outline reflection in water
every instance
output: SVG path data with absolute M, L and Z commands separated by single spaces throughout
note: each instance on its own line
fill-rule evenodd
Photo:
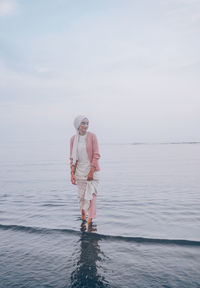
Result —
M 71 277 L 71 287 L 76 288 L 80 287 L 83 288 L 103 287 L 108 287 L 108 284 L 104 277 L 99 274 L 97 262 L 101 262 L 103 254 L 100 249 L 98 242 L 100 240 L 100 236 L 91 233 L 89 232 L 94 231 L 95 227 L 89 227 L 88 232 L 83 232 L 79 240 L 80 244 L 80 251 L 79 249 L 80 257 L 78 261 L 77 261 L 75 270 L 72 272 Z

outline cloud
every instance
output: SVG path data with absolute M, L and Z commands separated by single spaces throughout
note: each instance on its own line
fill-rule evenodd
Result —
M 162 0 L 161 4 L 165 5 L 166 9 L 168 15 L 170 20 L 175 24 L 177 28 L 182 28 L 186 31 L 187 27 L 189 32 L 192 30 L 192 26 L 196 26 L 196 29 L 199 29 L 200 11 L 200 1 L 198 0 Z
M 167 3 L 178 4 L 183 4 L 190 5 L 196 3 L 200 2 L 198 1 L 200 0 L 162 0 L 163 3 Z
M 16 12 L 17 6 L 17 4 L 15 0 L 0 0 L 0 16 L 8 16 L 12 15 Z
M 44 66 L 35 66 L 35 71 L 38 73 L 45 73 L 49 72 L 49 68 Z

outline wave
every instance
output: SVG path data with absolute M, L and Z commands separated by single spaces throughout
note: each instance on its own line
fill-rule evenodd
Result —
M 31 226 L 13 225 L 6 225 L 0 224 L 0 229 L 5 230 L 10 230 L 24 232 L 32 233 L 47 234 L 51 234 L 56 232 L 59 233 L 59 232 L 62 233 L 64 232 L 79 235 L 80 233 L 81 232 L 71 229 L 59 229 L 53 228 L 35 227 Z
M 94 237 L 100 240 L 122 241 L 127 242 L 134 242 L 142 244 L 152 244 L 169 245 L 190 246 L 200 247 L 200 241 L 191 240 L 179 239 L 167 239 L 153 238 L 139 237 L 135 237 L 112 235 L 107 235 L 95 233 L 84 232 L 78 231 L 71 229 L 48 228 L 38 227 L 27 226 L 17 225 L 6 225 L 0 224 L 0 229 L 3 230 L 9 230 L 23 232 L 34 233 L 45 234 L 64 233 L 68 233 L 73 234 L 79 236 L 83 234 L 83 233 L 87 235 L 89 236 L 87 237 Z

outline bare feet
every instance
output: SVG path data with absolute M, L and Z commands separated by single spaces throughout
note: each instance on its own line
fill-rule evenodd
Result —
M 88 218 L 88 223 L 87 221 L 88 226 L 92 224 L 92 218 Z
M 92 223 L 94 222 L 90 222 L 90 224 L 88 224 L 88 227 L 87 232 L 91 233 L 92 232 L 96 232 L 97 230 L 97 226 Z
M 82 220 L 81 226 L 81 230 L 82 232 L 87 230 L 86 229 L 87 227 L 86 228 L 87 224 L 87 221 L 86 220 Z

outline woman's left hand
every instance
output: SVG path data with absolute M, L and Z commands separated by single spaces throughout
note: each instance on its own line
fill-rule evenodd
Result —
M 94 167 L 91 167 L 91 168 L 88 174 L 87 179 L 88 181 L 92 181 L 93 179 L 94 169 L 95 171 Z

